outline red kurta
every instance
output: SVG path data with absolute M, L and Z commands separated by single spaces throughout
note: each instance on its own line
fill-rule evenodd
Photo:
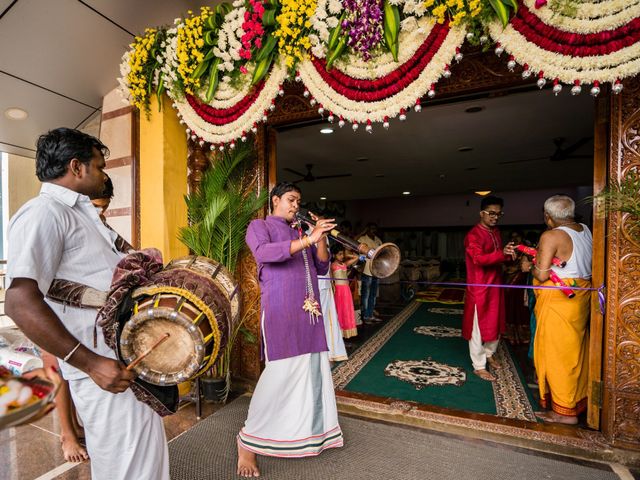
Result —
M 490 230 L 478 224 L 469 231 L 464 240 L 467 283 L 474 284 L 501 284 L 503 279 L 502 263 L 511 260 L 510 256 L 504 255 L 500 234 L 497 228 Z M 505 332 L 506 327 L 505 322 L 504 295 L 501 288 L 489 287 L 476 287 L 468 286 L 466 290 L 462 330 L 462 334 L 465 339 L 470 340 L 472 335 L 474 312 L 474 307 L 477 308 L 478 319 L 482 340 L 484 342 L 497 340 L 500 334 Z

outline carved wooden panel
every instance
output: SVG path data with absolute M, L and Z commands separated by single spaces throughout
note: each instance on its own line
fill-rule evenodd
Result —
M 201 183 L 203 172 L 209 167 L 210 163 L 206 153 L 209 149 L 208 143 L 201 147 L 198 142 L 188 140 L 188 164 L 187 162 L 188 170 L 188 175 L 187 182 L 188 180 L 189 193 L 194 192 Z
M 613 213 L 609 215 L 608 232 L 609 245 L 607 263 L 607 327 L 604 352 L 605 360 L 605 393 L 603 415 L 603 432 L 614 445 L 640 450 L 640 245 L 629 236 L 628 229 L 628 214 Z M 625 88 L 621 94 L 613 97 L 611 111 L 611 134 L 609 176 L 609 183 L 614 184 L 625 178 L 629 172 L 640 168 L 640 79 L 636 78 L 625 82 Z

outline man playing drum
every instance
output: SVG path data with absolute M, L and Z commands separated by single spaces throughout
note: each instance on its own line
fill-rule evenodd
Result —
M 339 424 L 319 298 L 317 274 L 325 275 L 328 270 L 329 256 L 326 234 L 337 225 L 330 219 L 319 220 L 308 237 L 294 222 L 301 200 L 301 191 L 292 183 L 279 183 L 270 193 L 272 215 L 263 220 L 253 220 L 247 229 L 246 240 L 257 262 L 261 293 L 262 315 L 261 323 L 262 345 L 265 366 L 252 398 L 247 419 L 238 436 L 238 474 L 245 477 L 259 476 L 255 454 L 290 458 L 317 455 L 326 449 L 340 447 L 344 444 Z
M 100 291 L 109 291 L 114 268 L 123 256 L 115 247 L 117 234 L 104 225 L 89 198 L 101 195 L 105 186 L 105 156 L 109 151 L 99 140 L 76 130 L 60 128 L 41 136 L 38 141 L 36 156 L 36 174 L 43 185 L 39 196 L 26 203 L 14 216 L 9 227 L 9 250 L 7 272 L 6 312 L 32 341 L 60 359 L 61 372 L 69 384 L 72 397 L 84 426 L 93 479 L 169 479 L 167 444 L 162 421 L 147 405 L 137 400 L 129 387 L 134 378 L 105 343 L 102 331 L 95 328 L 96 310 L 57 303 L 44 298 L 54 280 L 61 279 L 82 284 Z

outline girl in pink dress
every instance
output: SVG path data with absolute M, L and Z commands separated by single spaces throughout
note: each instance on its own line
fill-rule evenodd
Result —
M 334 294 L 339 324 L 341 329 L 343 338 L 349 338 L 358 335 L 355 319 L 353 300 L 349 285 L 348 274 L 348 267 L 358 261 L 358 256 L 347 258 L 345 250 L 342 245 L 336 244 L 332 249 L 333 257 L 333 261 L 331 265 L 331 274 L 334 281 Z

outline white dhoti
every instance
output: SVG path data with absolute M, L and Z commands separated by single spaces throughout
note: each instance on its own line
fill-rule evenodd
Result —
M 343 447 L 343 437 L 338 421 L 335 395 L 327 352 L 300 355 L 295 357 L 267 362 L 258 382 L 251 401 L 246 422 L 238 437 L 241 446 L 248 450 L 261 455 L 292 458 L 319 455 L 324 449 Z
M 87 450 L 91 460 L 91 479 L 96 480 L 106 479 L 113 480 L 169 480 L 168 448 L 162 419 L 149 407 L 136 399 L 130 388 L 123 393 L 115 394 L 104 391 L 89 378 L 69 381 L 72 397 L 78 413 L 82 420 L 86 434 Z
M 329 353 L 328 357 L 330 361 L 343 361 L 348 359 L 347 354 L 338 318 L 333 291 L 330 280 L 320 279 L 318 281 L 319 285 L 320 301 L 323 314 L 325 333 Z

